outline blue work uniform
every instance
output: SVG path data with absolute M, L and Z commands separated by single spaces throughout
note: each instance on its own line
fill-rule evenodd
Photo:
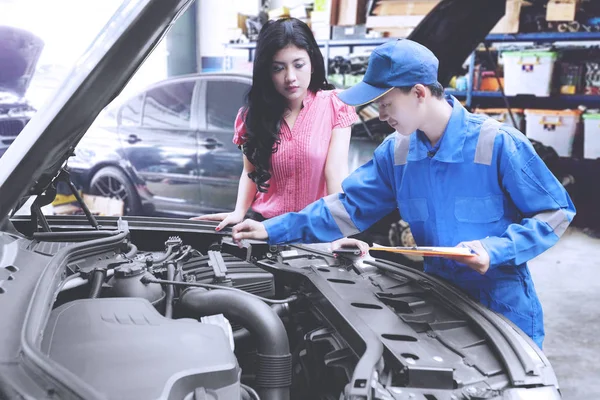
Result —
M 342 184 L 344 193 L 330 195 L 311 204 L 300 212 L 281 215 L 264 222 L 271 244 L 329 242 L 361 232 L 397 208 L 408 223 L 417 244 L 421 246 L 455 246 L 464 241 L 480 240 L 490 257 L 490 269 L 483 275 L 453 260 L 435 257 L 426 259 L 424 266 L 426 272 L 446 279 L 489 308 L 504 315 L 534 340 L 541 349 L 544 336 L 543 313 L 526 263 L 555 244 L 566 230 L 575 215 L 575 208 L 567 192 L 542 161 L 527 138 L 517 130 L 487 117 L 470 113 L 452 96 L 446 99 L 453 108 L 451 117 L 437 148 L 432 148 L 426 136 L 420 131 L 406 137 L 397 133 L 389 137 L 377 148 L 371 161 L 356 170 Z

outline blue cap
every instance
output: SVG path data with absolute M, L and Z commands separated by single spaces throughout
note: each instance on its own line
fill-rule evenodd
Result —
M 396 87 L 411 87 L 417 84 L 429 85 L 437 82 L 439 61 L 435 55 L 426 47 L 416 42 L 406 39 L 388 41 L 374 49 L 369 59 L 368 67 L 362 82 L 338 94 L 339 99 L 348 105 L 359 106 L 372 102 Z

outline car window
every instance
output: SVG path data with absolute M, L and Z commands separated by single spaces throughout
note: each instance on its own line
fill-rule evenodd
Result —
M 145 98 L 142 126 L 150 128 L 177 129 L 187 129 L 190 127 L 191 115 L 191 105 L 193 92 L 195 81 L 184 81 L 163 85 L 148 91 Z
M 122 106 L 120 110 L 120 125 L 127 126 L 138 126 L 141 122 L 141 113 L 142 109 L 143 93 L 135 97 Z
M 231 132 L 234 128 L 234 123 L 239 109 L 243 106 L 246 94 L 250 87 L 247 83 L 232 81 L 226 81 L 212 80 L 207 82 L 206 100 L 207 122 L 209 130 L 221 130 Z

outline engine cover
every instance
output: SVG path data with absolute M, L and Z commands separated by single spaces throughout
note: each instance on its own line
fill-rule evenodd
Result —
M 198 388 L 205 388 L 211 399 L 240 399 L 240 369 L 226 336 L 220 327 L 189 319 L 173 320 L 163 317 L 146 299 L 132 298 L 104 298 L 79 300 L 68 303 L 52 311 L 42 342 L 42 351 L 53 360 L 63 366 L 110 399 L 133 399 L 184 398 Z

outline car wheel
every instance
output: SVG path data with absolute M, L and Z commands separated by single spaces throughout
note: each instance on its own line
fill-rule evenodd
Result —
M 391 246 L 398 247 L 412 247 L 417 246 L 413 236 L 408 223 L 401 219 L 396 223 L 394 223 L 390 226 L 389 235 L 389 241 Z M 403 255 L 407 258 L 413 261 L 418 262 L 423 262 L 423 257 L 419 256 L 411 255 Z
M 115 167 L 106 167 L 101 169 L 95 174 L 90 183 L 90 194 L 99 196 L 120 199 L 124 204 L 123 215 L 137 215 L 141 214 L 142 209 L 139 197 L 130 180 L 124 172 Z

